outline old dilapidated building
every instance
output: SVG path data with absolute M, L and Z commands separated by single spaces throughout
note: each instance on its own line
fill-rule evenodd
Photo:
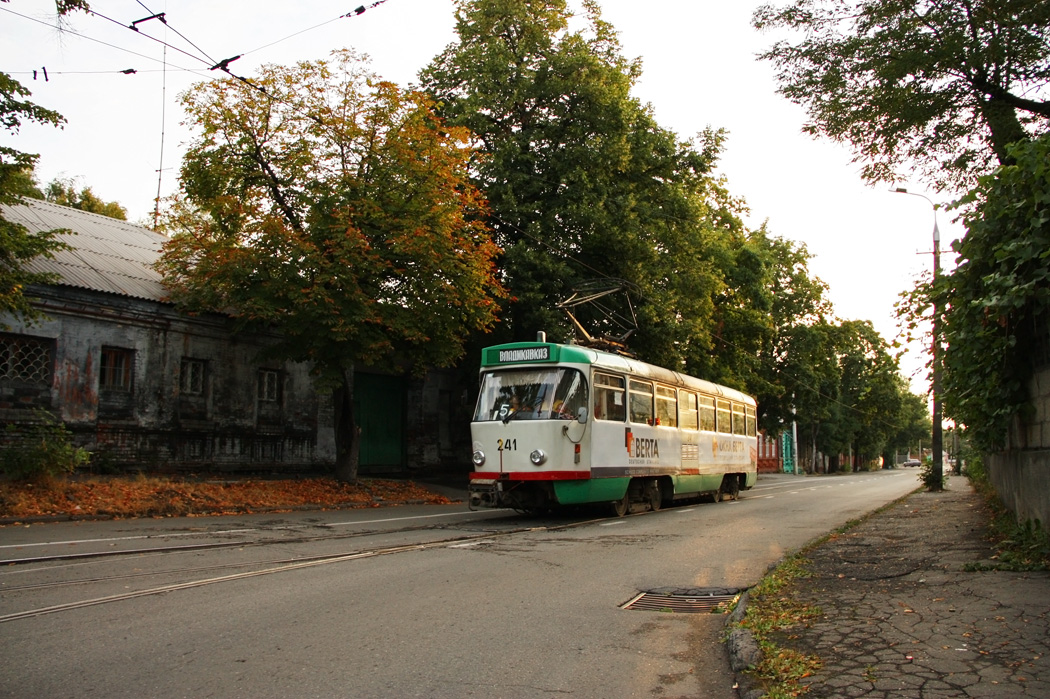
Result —
M 140 226 L 42 201 L 27 200 L 24 204 L 3 208 L 3 217 L 35 232 L 66 228 L 61 237 L 71 247 L 52 258 L 32 260 L 30 269 L 57 274 L 58 283 L 29 290 L 46 319 L 33 325 L 2 317 L 10 329 L 0 332 L 0 420 L 6 423 L 24 421 L 36 407 L 47 410 L 66 423 L 78 442 L 93 451 L 95 465 L 163 471 L 198 471 L 213 470 L 286 472 L 322 470 L 334 461 L 333 411 L 330 395 L 315 392 L 306 363 L 260 361 L 260 353 L 274 338 L 261 335 L 233 334 L 230 319 L 220 315 L 182 316 L 168 301 L 158 273 L 152 268 L 165 237 Z M 449 377 L 437 371 L 420 380 L 359 372 L 356 400 L 362 430 L 361 473 L 400 473 L 451 467 L 468 448 L 456 443 L 463 438 L 463 427 L 455 424 L 465 396 L 455 394 Z

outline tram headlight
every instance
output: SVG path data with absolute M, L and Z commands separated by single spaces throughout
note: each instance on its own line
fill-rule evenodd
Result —
M 474 465 L 479 467 L 483 465 L 486 461 L 486 457 L 483 451 L 479 450 L 475 450 L 472 455 L 472 461 Z
M 547 460 L 547 456 L 544 451 L 540 449 L 535 449 L 530 454 L 530 460 L 534 465 L 539 466 L 543 465 Z

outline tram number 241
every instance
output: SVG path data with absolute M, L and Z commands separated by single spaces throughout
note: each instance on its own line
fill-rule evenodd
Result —
M 508 451 L 517 450 L 517 446 L 516 439 L 497 439 L 498 451 Z

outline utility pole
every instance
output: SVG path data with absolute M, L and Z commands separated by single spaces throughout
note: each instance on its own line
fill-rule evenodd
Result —
M 942 415 L 940 392 L 940 369 L 939 365 L 940 345 L 939 335 L 940 325 L 939 310 L 936 303 L 932 303 L 932 332 L 931 353 L 933 370 L 931 379 L 932 409 L 932 477 L 928 486 L 931 491 L 941 491 L 943 487 L 943 439 L 941 419 Z M 940 206 L 924 195 L 910 192 L 903 188 L 897 188 L 890 191 L 921 197 L 930 203 L 933 208 L 934 223 L 933 228 L 933 282 L 935 286 L 940 273 L 940 234 L 937 221 L 937 210 Z

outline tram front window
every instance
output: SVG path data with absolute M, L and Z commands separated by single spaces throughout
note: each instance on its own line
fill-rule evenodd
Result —
M 509 369 L 483 373 L 480 395 L 474 421 L 519 420 L 576 419 L 580 409 L 587 406 L 587 385 L 582 374 L 578 370 L 554 367 L 546 369 Z

